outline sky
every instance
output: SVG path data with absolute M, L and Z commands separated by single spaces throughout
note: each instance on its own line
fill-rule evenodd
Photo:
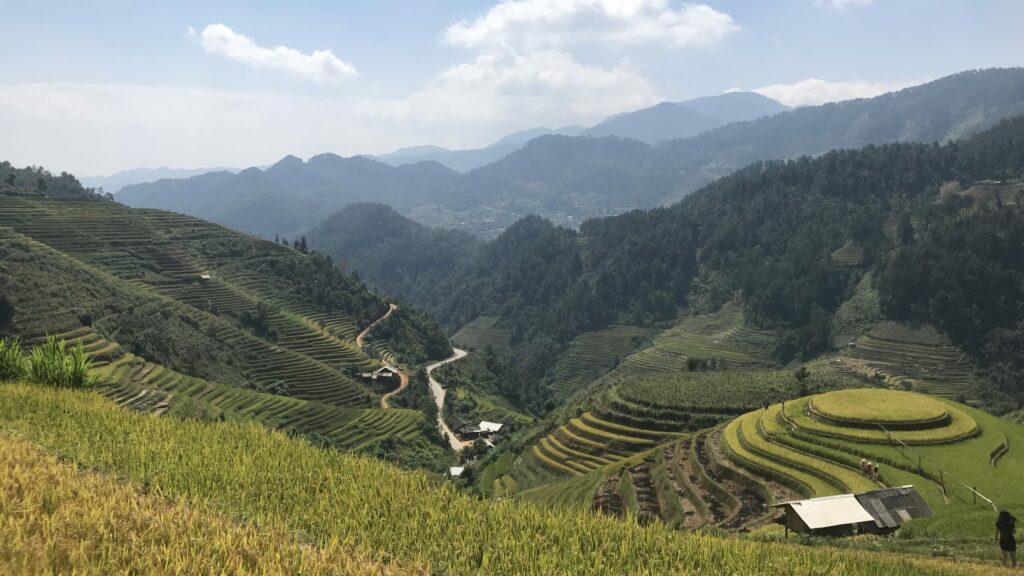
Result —
M 456 149 L 482 147 L 514 131 L 542 126 L 591 125 L 608 116 L 658 103 L 751 89 L 793 107 L 875 95 L 969 69 L 1024 66 L 1024 3 L 1020 0 L 630 0 L 415 0 L 248 2 L 123 0 L 37 0 L 0 5 L 0 51 L 5 63 L 0 82 L 0 159 L 90 177 L 138 167 L 242 167 L 270 164 L 290 153 L 303 158 L 326 152 L 345 155 L 386 153 L 401 147 L 428 144 Z

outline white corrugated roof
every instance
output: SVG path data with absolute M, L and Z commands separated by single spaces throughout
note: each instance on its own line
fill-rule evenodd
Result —
M 874 522 L 874 518 L 868 512 L 852 494 L 848 494 L 805 500 L 786 502 L 774 506 L 788 506 L 796 512 L 810 530 L 867 522 Z
M 483 432 L 487 432 L 489 433 L 494 432 L 498 432 L 503 426 L 504 424 L 485 421 L 481 421 L 479 424 L 479 429 Z
M 464 467 L 450 467 L 449 474 L 453 477 L 457 477 L 461 476 L 464 471 Z

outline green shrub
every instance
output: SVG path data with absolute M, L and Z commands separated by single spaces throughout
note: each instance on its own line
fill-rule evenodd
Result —
M 64 341 L 50 335 L 44 344 L 34 347 L 31 353 L 31 363 L 30 377 L 34 382 L 60 388 L 84 388 L 92 385 L 93 381 L 89 375 L 90 362 L 81 343 L 68 352 Z
M 27 374 L 27 363 L 20 346 L 20 341 L 16 338 L 12 339 L 0 339 L 0 381 L 15 381 L 23 379 Z

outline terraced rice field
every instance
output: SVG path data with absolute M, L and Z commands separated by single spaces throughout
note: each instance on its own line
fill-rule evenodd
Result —
M 712 427 L 765 402 L 774 402 L 797 395 L 802 386 L 817 390 L 829 390 L 856 386 L 856 380 L 829 374 L 814 374 L 802 384 L 787 371 L 754 371 L 726 370 L 718 372 L 687 372 L 669 375 L 654 375 L 624 379 L 608 387 L 598 399 L 589 400 L 588 409 L 542 438 L 531 447 L 532 461 L 541 465 L 551 472 L 562 475 L 581 475 L 614 465 L 691 431 Z M 520 481 L 520 485 L 528 485 L 528 481 Z
M 254 310 L 267 294 L 278 294 L 282 291 L 253 275 L 243 278 L 221 277 L 218 271 L 222 266 L 236 271 L 246 248 L 263 258 L 294 257 L 290 250 L 255 238 L 245 237 L 217 225 L 181 215 L 155 210 L 131 210 L 112 202 L 41 201 L 22 197 L 0 196 L 0 225 L 15 229 L 21 242 L 33 242 L 62 252 L 51 252 L 54 258 L 63 258 L 77 266 L 86 265 L 97 274 L 109 274 L 111 283 L 123 282 L 125 291 L 141 291 L 150 299 L 166 298 L 207 315 L 203 329 L 235 347 L 246 359 L 245 377 L 259 389 L 284 387 L 296 398 L 325 402 L 341 406 L 373 406 L 377 402 L 371 393 L 344 373 L 349 367 L 359 371 L 374 364 L 350 339 L 357 326 L 354 319 L 318 310 L 278 297 L 270 302 L 279 308 L 271 316 L 271 330 L 277 338 L 259 338 L 237 320 L 242 313 Z M 29 293 L 18 304 L 22 317 L 32 320 L 20 326 L 23 336 L 73 331 L 81 327 L 78 310 L 54 310 L 51 303 L 65 299 L 42 290 L 35 302 Z M 203 281 L 200 274 L 213 276 Z
M 383 410 L 347 408 L 325 403 L 263 393 L 253 390 L 224 385 L 184 375 L 125 352 L 117 344 L 106 341 L 86 327 L 64 335 L 100 351 L 113 361 L 99 360 L 95 352 L 90 354 L 94 361 L 94 374 L 102 386 L 102 393 L 124 407 L 143 412 L 209 420 L 253 420 L 272 428 L 321 439 L 338 448 L 359 449 L 388 438 L 409 442 L 418 437 L 423 416 L 419 411 L 400 409 Z
M 855 266 L 860 264 L 863 258 L 863 252 L 861 247 L 854 241 L 850 240 L 840 248 L 833 252 L 831 256 L 832 261 L 837 264 L 851 266 Z
M 792 492 L 778 484 L 759 480 L 734 466 L 717 447 L 717 431 L 713 430 L 681 437 L 603 468 L 559 482 L 518 493 L 516 498 L 550 507 L 587 508 L 603 514 L 622 517 L 641 524 L 659 522 L 674 528 L 688 530 L 710 528 L 731 529 L 748 528 L 768 522 L 777 513 L 766 506 L 777 498 L 789 498 Z
M 702 360 L 721 359 L 728 366 L 736 367 L 765 366 L 773 364 L 770 358 L 775 343 L 774 336 L 748 327 L 744 323 L 742 312 L 736 305 L 728 305 L 716 314 L 686 318 L 676 326 L 657 335 L 651 346 L 627 357 L 616 371 L 627 376 L 635 376 L 647 374 L 686 371 L 688 359 Z
M 917 329 L 886 321 L 858 338 L 852 347 L 844 349 L 835 366 L 839 371 L 856 372 L 866 376 L 880 378 L 892 386 L 908 387 L 912 390 L 953 399 L 971 397 L 972 391 L 971 381 L 973 368 L 961 351 L 935 330 L 930 328 Z
M 935 517 L 915 523 L 922 532 L 933 535 L 985 536 L 994 509 L 1019 506 L 1024 499 L 1006 485 L 1014 474 L 1024 473 L 1024 458 L 1011 447 L 1024 438 L 1024 428 L 969 407 L 935 397 L 906 392 L 876 389 L 824 393 L 781 404 L 748 413 L 727 424 L 722 433 L 723 447 L 736 465 L 761 478 L 781 483 L 807 497 L 869 490 L 881 485 L 889 486 L 914 485 L 933 509 Z M 881 472 L 877 482 L 860 473 L 859 462 L 863 457 L 877 463 Z
M 506 328 L 496 327 L 497 317 L 481 316 L 464 326 L 452 336 L 452 342 L 460 348 L 482 351 L 490 345 L 496 352 L 505 352 L 509 347 L 510 331 Z
M 618 364 L 621 359 L 634 352 L 650 334 L 650 330 L 632 326 L 613 326 L 607 329 L 584 334 L 577 337 L 562 355 L 547 377 L 549 387 L 554 393 L 556 398 L 566 398 Z

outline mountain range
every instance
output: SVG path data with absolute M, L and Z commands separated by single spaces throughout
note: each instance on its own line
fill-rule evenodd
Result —
M 262 236 L 303 234 L 331 213 L 353 202 L 373 201 L 387 203 L 400 212 L 428 225 L 463 229 L 484 237 L 493 237 L 523 215 L 538 214 L 572 227 L 587 219 L 671 203 L 710 182 L 755 161 L 822 154 L 830 150 L 890 142 L 943 142 L 973 134 L 1013 115 L 1024 113 L 1024 70 L 1017 68 L 965 72 L 878 97 L 797 109 L 749 121 L 735 122 L 690 137 L 664 141 L 653 146 L 631 138 L 547 135 L 532 139 L 525 146 L 490 164 L 462 174 L 433 161 L 395 167 L 364 157 L 343 158 L 325 153 L 305 162 L 290 156 L 265 170 L 249 169 L 236 175 L 219 171 L 192 178 L 125 187 L 117 198 L 130 206 L 163 208 L 191 214 Z

